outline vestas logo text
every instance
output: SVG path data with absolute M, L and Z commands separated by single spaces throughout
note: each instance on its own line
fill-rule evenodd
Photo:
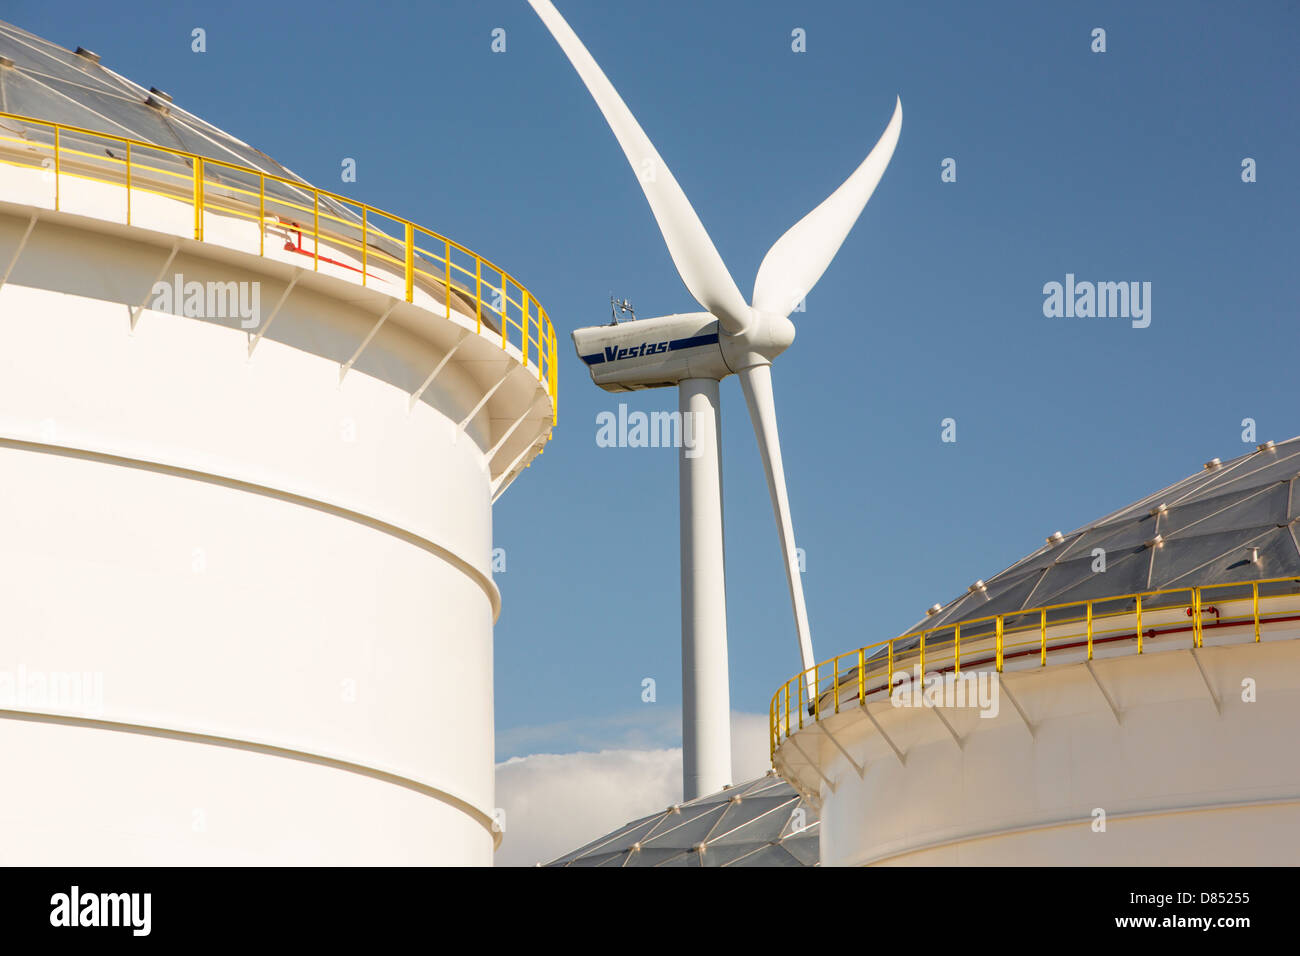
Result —
M 665 353 L 669 350 L 669 341 L 654 343 L 644 343 L 637 347 L 617 348 L 613 346 L 608 346 L 603 350 L 606 362 L 635 357 Z

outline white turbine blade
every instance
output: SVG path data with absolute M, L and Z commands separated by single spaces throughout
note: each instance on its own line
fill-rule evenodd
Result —
M 753 292 L 753 307 L 759 311 L 788 316 L 822 276 L 857 220 L 883 175 L 898 142 L 902 119 L 901 99 L 897 99 L 892 118 L 875 146 L 855 171 L 836 191 L 787 231 L 769 250 L 759 268 Z
M 762 364 L 743 369 L 739 374 L 764 466 L 782 548 L 803 669 L 809 671 L 815 664 L 800 571 L 798 567 L 793 529 L 783 468 L 771 381 L 770 365 Z M 810 675 L 808 681 L 811 693 L 815 692 Z
M 679 274 L 693 297 L 731 333 L 741 333 L 749 323 L 750 310 L 707 233 L 673 175 L 604 73 L 550 0 L 528 0 L 566 54 L 598 106 L 637 175 Z

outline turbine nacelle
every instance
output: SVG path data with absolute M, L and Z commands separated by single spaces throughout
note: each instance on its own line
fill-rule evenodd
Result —
M 576 349 L 598 387 L 613 392 L 672 386 L 693 378 L 721 379 L 755 365 L 769 364 L 794 341 L 795 327 L 787 317 L 754 311 L 742 334 L 730 334 L 721 327 L 718 318 L 707 312 L 683 313 L 578 329 L 571 334 Z

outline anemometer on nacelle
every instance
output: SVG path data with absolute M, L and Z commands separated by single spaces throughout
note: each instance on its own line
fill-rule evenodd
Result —
M 625 299 L 620 300 L 616 297 L 611 295 L 611 316 L 612 320 L 610 325 L 619 325 L 619 314 L 630 315 L 632 320 L 636 320 L 635 310 L 629 300 Z

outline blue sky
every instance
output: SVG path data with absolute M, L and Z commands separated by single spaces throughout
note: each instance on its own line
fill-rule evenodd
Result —
M 816 652 L 822 658 L 899 634 L 924 613 L 1033 550 L 1053 530 L 1068 531 L 1197 469 L 1205 459 L 1243 454 L 1242 418 L 1256 419 L 1259 441 L 1300 434 L 1294 358 L 1300 196 L 1294 46 L 1300 11 L 1294 3 L 998 4 L 754 0 L 556 1 L 672 167 L 746 296 L 766 248 L 841 182 L 876 141 L 899 93 L 906 111 L 898 151 L 865 213 L 797 320 L 798 339 L 773 370 L 783 446 Z M 512 270 L 545 304 L 561 337 L 561 417 L 553 444 L 496 506 L 496 543 L 507 550 L 503 613 L 496 630 L 498 755 L 675 743 L 680 677 L 676 463 L 673 450 L 597 448 L 595 417 L 602 410 L 676 408 L 675 390 L 609 395 L 594 387 L 567 340 L 571 328 L 607 322 L 610 293 L 631 299 L 642 316 L 697 309 L 674 271 L 631 169 L 566 59 L 523 0 L 340 4 L 173 3 L 135 6 L 129 17 L 112 4 L 8 0 L 2 17 L 68 47 L 89 46 L 110 66 L 263 150 L 319 186 L 356 196 L 445 233 Z M 757 714 L 800 665 L 766 485 L 737 382 L 722 385 L 732 707 Z M 1044 318 L 1042 285 L 1069 274 L 1096 281 L 1151 281 L 1151 327 L 1134 330 L 1126 320 Z M 940 442 L 940 420 L 957 419 L 957 443 Z M 190 52 L 192 28 L 207 30 L 208 53 Z M 340 182 L 342 158 L 357 159 L 358 182 Z M 1107 53 L 1090 52 L 1092 28 L 1107 30 Z M 1258 182 L 1241 182 L 1242 158 L 1257 160 Z M 641 703 L 642 678 L 657 680 L 657 702 Z M 791 52 L 793 28 L 807 31 L 807 53 Z M 940 182 L 944 158 L 956 159 L 957 182 Z M 496 27 L 506 30 L 506 53 L 489 49 Z

